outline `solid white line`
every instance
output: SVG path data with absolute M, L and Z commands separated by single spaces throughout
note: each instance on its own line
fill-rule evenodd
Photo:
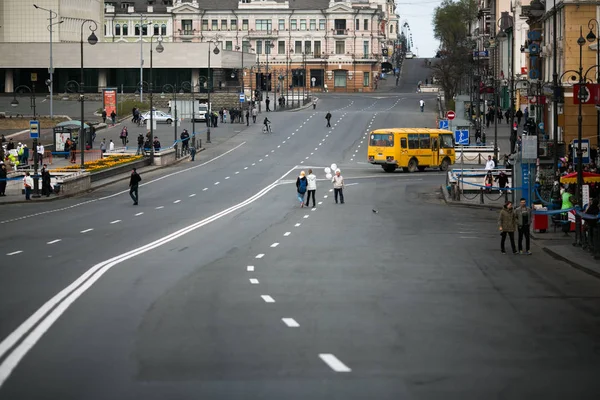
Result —
M 163 206 L 159 206 L 155 208 L 155 209 L 159 210 L 157 209 L 161 209 L 165 207 Z
M 181 200 L 177 200 L 172 203 L 176 204 L 178 203 L 181 202 Z
M 191 197 L 195 197 L 197 195 L 195 194 L 191 194 L 189 195 L 190 199 Z
M 280 244 L 276 242 L 274 243 L 269 247 L 274 248 L 278 246 Z
M 121 220 L 115 220 L 111 222 L 109 223 L 111 224 L 115 224 L 121 222 Z
M 118 264 L 175 240 L 238 210 L 250 204 L 263 197 L 277 186 L 277 183 L 295 170 L 296 165 L 278 179 L 249 198 L 220 212 L 181 229 L 145 245 L 102 262 L 95 265 L 44 304 L 4 339 L 0 344 L 0 360 L 10 349 L 14 350 L 0 362 L 0 388 L 19 363 L 68 308 L 108 271 Z
M 327 353 L 323 354 L 319 354 L 319 356 L 330 368 L 336 372 L 351 372 L 351 369 L 341 362 L 335 355 Z
M 57 243 L 61 241 L 61 239 L 57 239 L 49 242 L 46 243 L 50 245 L 51 244 Z
M 259 284 L 259 283 L 258 279 L 252 278 L 248 280 L 251 282 L 249 283 L 254 284 Z
M 287 326 L 292 328 L 301 326 L 292 318 L 282 318 L 282 320 Z
M 88 228 L 90 229 L 83 230 L 79 233 L 83 233 L 81 234 L 85 233 L 95 230 L 92 228 Z
M 292 233 L 290 232 L 285 232 L 283 236 L 287 237 L 288 236 Z
M 21 253 L 24 251 L 20 250 L 19 251 L 15 251 L 10 253 L 5 254 L 8 256 L 16 255 Z
M 258 254 L 255 258 L 259 259 L 263 258 L 265 254 L 261 253 L 262 254 Z
M 138 212 L 140 213 L 136 213 L 135 216 L 139 216 L 144 214 L 144 212 Z
M 301 223 L 297 223 L 296 222 L 295 227 L 297 227 L 301 226 Z
M 252 272 L 254 271 L 254 266 L 247 266 L 247 271 Z
M 46 214 L 63 211 L 74 208 L 91 203 L 108 199 L 127 193 L 129 193 L 129 189 L 128 189 L 110 195 L 75 204 L 70 206 L 41 212 L 7 220 L 1 221 L 0 224 L 11 222 Z M 195 166 L 171 173 L 162 176 L 139 185 L 142 186 L 149 185 L 167 178 L 199 168 L 215 161 L 229 154 L 247 143 L 244 141 L 239 145 L 227 151 L 222 154 Z
M 261 297 L 265 302 L 270 303 L 274 303 L 275 301 L 271 296 L 267 295 L 261 295 Z

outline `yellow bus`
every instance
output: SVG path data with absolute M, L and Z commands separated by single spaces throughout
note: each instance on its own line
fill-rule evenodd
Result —
M 369 135 L 368 150 L 368 159 L 369 163 L 382 166 L 385 172 L 393 172 L 398 168 L 402 168 L 406 172 L 423 171 L 426 167 L 439 168 L 443 171 L 448 170 L 449 166 L 455 162 L 454 140 L 452 132 L 447 130 L 422 128 L 390 128 L 373 130 Z

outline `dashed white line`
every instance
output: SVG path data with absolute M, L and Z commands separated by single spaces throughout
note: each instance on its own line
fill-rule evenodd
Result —
M 156 210 L 164 208 L 164 206 L 159 206 L 155 208 Z
M 208 189 L 206 186 L 204 189 L 203 187 L 203 191 L 207 191 Z
M 57 243 L 61 241 L 61 239 L 57 239 L 49 242 L 46 243 L 50 245 L 51 244 Z
M 301 326 L 292 318 L 282 318 L 282 320 L 287 326 L 292 328 Z
M 231 178 L 228 176 L 224 178 L 226 179 L 224 180 L 227 180 Z
M 262 162 L 263 160 L 264 159 L 259 159 L 259 162 Z
M 195 197 L 197 195 L 195 194 L 191 194 L 189 195 L 190 199 L 191 197 Z
M 333 189 L 329 189 L 329 192 L 333 192 Z
M 274 153 L 275 150 L 271 150 L 271 153 Z
M 247 271 L 249 272 L 253 272 L 254 270 L 254 266 L 247 266 Z
M 280 148 L 281 146 L 282 145 L 278 145 L 277 148 Z
M 83 234 L 84 233 L 90 232 L 94 230 L 93 228 L 88 228 L 90 229 L 83 230 L 79 232 Z
M 264 257 L 265 254 L 261 253 L 262 254 L 259 254 L 255 257 L 256 259 L 260 259 Z
M 290 138 L 290 136 L 288 136 L 287 139 L 288 141 Z
M 295 227 L 297 227 L 301 226 L 301 223 L 297 223 L 296 222 Z
M 236 170 L 235 174 L 239 174 L 241 172 L 237 171 Z
M 19 254 L 23 252 L 22 250 L 18 250 L 20 251 L 16 251 L 9 253 L 5 254 L 8 256 L 11 256 Z
M 309 218 L 309 217 L 308 213 L 306 216 L 305 214 L 303 218 L 305 219 Z
M 181 202 L 181 200 L 177 200 L 172 203 L 176 204 L 178 203 Z
M 121 220 L 115 220 L 111 222 L 109 223 L 111 224 L 115 224 L 121 222 Z
M 136 213 L 135 216 L 139 216 L 144 214 L 144 212 L 138 212 L 140 213 Z
M 218 185 L 221 183 L 218 181 L 214 183 L 214 185 Z
M 275 301 L 271 296 L 267 295 L 261 295 L 261 297 L 265 302 L 270 303 L 274 303 Z
M 251 284 L 259 284 L 259 283 L 258 279 L 252 278 L 249 279 L 249 280 Z
M 285 144 L 287 142 L 285 140 L 281 143 Z
M 292 233 L 290 232 L 285 232 L 283 236 L 287 237 L 288 236 Z
M 315 211 L 316 209 L 317 208 L 312 208 L 311 211 Z
M 274 243 L 269 247 L 274 248 L 278 246 L 280 244 L 276 242 Z
M 351 369 L 339 360 L 335 355 L 329 353 L 325 353 L 323 354 L 319 354 L 319 356 L 330 368 L 336 372 L 351 372 Z
M 324 195 L 324 198 L 328 198 L 328 195 Z
M 255 166 L 256 164 L 257 163 L 252 163 L 252 166 Z
M 308 155 L 306 158 L 305 156 L 305 160 L 308 160 L 309 159 Z
M 323 202 L 321 201 L 317 203 L 319 204 L 317 205 L 322 205 Z

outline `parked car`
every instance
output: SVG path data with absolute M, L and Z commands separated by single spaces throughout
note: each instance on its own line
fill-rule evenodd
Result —
M 171 115 L 164 112 L 155 110 L 154 112 L 153 119 L 158 123 L 165 123 L 170 124 L 173 122 L 173 118 Z M 144 124 L 146 122 L 145 121 L 150 119 L 150 113 L 149 111 L 141 115 L 141 119 Z

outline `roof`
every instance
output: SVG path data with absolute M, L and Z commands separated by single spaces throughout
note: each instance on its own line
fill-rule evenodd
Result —
M 411 134 L 422 133 L 426 134 L 428 133 L 449 134 L 453 134 L 451 131 L 438 129 L 428 128 L 382 128 L 371 131 L 371 133 L 378 134 L 387 134 L 392 132 L 395 133 L 407 133 Z
M 122 3 L 133 4 L 135 12 L 147 12 L 148 5 L 152 5 L 154 13 L 163 13 L 167 11 L 167 7 L 173 7 L 175 0 L 111 0 L 107 2 L 116 3 L 115 10 L 120 13 Z M 238 10 L 239 0 L 197 0 L 201 10 Z M 329 0 L 288 0 L 290 9 L 305 10 L 312 10 L 325 9 L 329 7 Z M 182 3 L 192 3 L 192 0 L 182 0 Z M 276 0 L 282 4 L 285 0 Z

